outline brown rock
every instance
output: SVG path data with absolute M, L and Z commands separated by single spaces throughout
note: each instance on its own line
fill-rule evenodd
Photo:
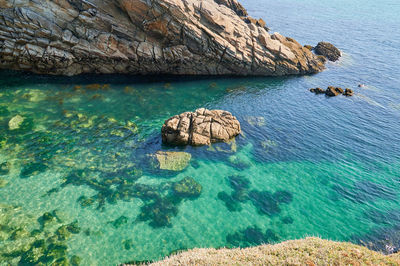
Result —
M 312 49 L 313 51 L 314 47 L 310 45 L 304 45 L 304 49 L 305 48 L 311 51 Z
M 354 94 L 353 90 L 352 90 L 348 88 L 346 88 L 343 94 L 343 95 L 348 96 L 353 96 Z
M 247 16 L 248 14 L 246 10 L 238 1 L 234 0 L 215 0 L 216 3 L 224 5 L 232 9 L 237 15 L 242 17 L 243 16 Z
M 266 22 L 262 19 L 260 18 L 257 22 L 256 24 L 261 27 L 265 28 L 266 26 Z
M 342 88 L 338 87 L 329 86 L 326 91 L 325 94 L 330 97 L 338 96 L 339 95 L 343 93 L 344 92 Z
M 161 130 L 163 143 L 178 145 L 191 145 L 195 146 L 204 145 L 209 145 L 215 142 L 225 142 L 230 140 L 241 132 L 239 121 L 229 112 L 221 110 L 209 110 L 202 108 L 197 110 L 194 112 L 186 112 L 166 120 Z
M 338 87 L 336 87 L 335 90 L 341 94 L 345 93 L 344 92 L 344 90 L 342 88 Z
M 329 86 L 326 91 L 326 95 L 330 97 L 333 97 L 339 95 L 340 93 L 336 91 L 335 87 Z
M 318 87 L 316 88 L 314 88 L 310 89 L 310 92 L 312 92 L 316 94 L 325 94 L 326 92 L 326 91 Z
M 330 43 L 326 42 L 319 42 L 317 46 L 314 49 L 316 54 L 319 55 L 325 56 L 327 58 L 331 61 L 336 61 L 341 57 L 341 53 L 340 50 Z

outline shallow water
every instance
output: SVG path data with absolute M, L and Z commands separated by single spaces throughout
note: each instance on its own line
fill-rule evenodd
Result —
M 326 71 L 312 76 L 277 78 L 193 78 L 105 76 L 84 76 L 72 78 L 38 76 L 6 71 L 1 72 L 0 83 L 0 161 L 2 174 L 0 178 L 0 259 L 16 264 L 26 254 L 35 254 L 37 260 L 80 257 L 82 265 L 110 265 L 130 261 L 156 260 L 177 250 L 199 247 L 246 246 L 312 236 L 361 243 L 385 252 L 396 251 L 400 246 L 399 230 L 400 226 L 399 184 L 400 172 L 400 94 L 398 85 L 400 74 L 400 32 L 395 30 L 399 22 L 400 3 L 392 0 L 374 1 L 268 1 L 242 0 L 252 16 L 265 18 L 272 30 L 293 37 L 304 44 L 315 44 L 322 39 L 336 44 L 345 54 L 339 62 L 328 64 Z M 241 122 L 243 133 L 234 143 L 195 148 L 175 148 L 163 146 L 160 137 L 160 129 L 164 120 L 173 115 L 201 107 L 231 111 Z M 160 150 L 189 152 L 192 156 L 189 166 L 181 172 L 174 173 L 154 170 L 148 156 Z M 355 96 L 329 98 L 309 93 L 309 87 L 345 86 L 355 90 Z M 174 189 L 175 184 L 189 175 L 203 187 L 198 197 L 179 196 Z M 16 132 L 8 130 L 8 121 L 17 114 L 25 118 L 25 127 Z M 57 229 L 76 220 L 80 229 L 63 237 Z M 66 245 L 67 249 L 52 257 L 53 242 Z M 47 211 L 58 217 L 46 222 L 42 217 Z M 33 241 L 45 239 L 44 247 L 33 248 Z M 33 229 L 39 229 L 38 235 L 31 237 Z M 365 88 L 356 88 L 359 83 L 367 84 Z M 18 235 L 21 228 L 29 233 Z M 16 210 L 4 206 L 20 206 Z

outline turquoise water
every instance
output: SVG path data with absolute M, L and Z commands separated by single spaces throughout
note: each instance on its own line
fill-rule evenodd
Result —
M 247 0 L 242 1 L 253 17 L 264 17 L 271 30 L 293 37 L 304 44 L 314 44 L 322 40 L 333 42 L 345 53 L 339 63 L 328 63 L 326 71 L 312 76 L 277 78 L 195 78 L 110 76 L 48 77 L 4 71 L 0 73 L 0 261 L 11 263 L 41 261 L 49 263 L 63 258 L 86 265 L 110 265 L 130 261 L 157 260 L 175 251 L 197 247 L 249 246 L 311 236 L 356 242 L 387 253 L 400 249 L 400 206 L 399 202 L 400 174 L 400 94 L 399 90 L 400 60 L 399 2 L 392 0 L 378 1 L 265 1 Z M 229 110 L 240 120 L 243 132 L 234 143 L 195 148 L 187 147 L 174 148 L 161 145 L 160 131 L 163 121 L 173 115 L 200 107 Z M 159 150 L 188 152 L 193 156 L 189 164 L 183 171 L 173 173 L 154 169 L 149 156 Z M 309 87 L 345 86 L 355 90 L 355 96 L 329 98 L 309 93 Z M 184 177 L 191 177 L 202 187 L 200 195 L 193 197 L 179 195 L 174 188 Z M 23 126 L 17 131 L 8 130 L 8 121 L 17 114 L 25 118 Z M 367 84 L 365 88 L 356 88 L 359 83 Z

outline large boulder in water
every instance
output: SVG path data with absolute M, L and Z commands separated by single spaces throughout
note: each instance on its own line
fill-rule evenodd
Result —
M 164 143 L 176 145 L 194 145 L 192 146 L 209 145 L 215 142 L 225 142 L 240 134 L 241 130 L 239 121 L 229 112 L 221 110 L 210 110 L 203 108 L 197 110 L 194 112 L 186 112 L 175 116 L 165 121 L 161 131 L 162 133 L 162 139 Z
M 336 61 L 341 57 L 341 53 L 339 49 L 334 46 L 333 44 L 326 42 L 319 42 L 317 46 L 314 49 L 314 50 L 317 55 L 321 55 L 326 57 L 327 58 L 331 61 Z

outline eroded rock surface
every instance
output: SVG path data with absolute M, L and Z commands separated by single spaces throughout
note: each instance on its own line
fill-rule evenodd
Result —
M 341 57 L 341 53 L 339 49 L 334 46 L 333 44 L 326 42 L 319 42 L 317 46 L 314 49 L 316 54 L 324 56 L 329 60 L 332 61 L 337 61 Z
M 164 143 L 176 145 L 194 145 L 192 146 L 209 145 L 215 142 L 221 142 L 228 141 L 239 134 L 240 134 L 241 130 L 239 121 L 229 112 L 221 110 L 210 110 L 202 108 L 197 110 L 194 112 L 186 112 L 166 120 L 162 128 L 162 139 Z
M 100 0 L 74 1 L 68 0 L 46 1 L 36 1 L 24 0 L 14 1 L 0 0 L 0 68 L 32 71 L 37 73 L 74 75 L 84 73 L 176 74 L 241 75 L 263 75 L 278 76 L 282 75 L 314 73 L 321 71 L 324 67 L 323 60 L 291 38 L 286 38 L 278 33 L 268 34 L 264 20 L 256 20 L 248 17 L 246 10 L 235 0 Z

